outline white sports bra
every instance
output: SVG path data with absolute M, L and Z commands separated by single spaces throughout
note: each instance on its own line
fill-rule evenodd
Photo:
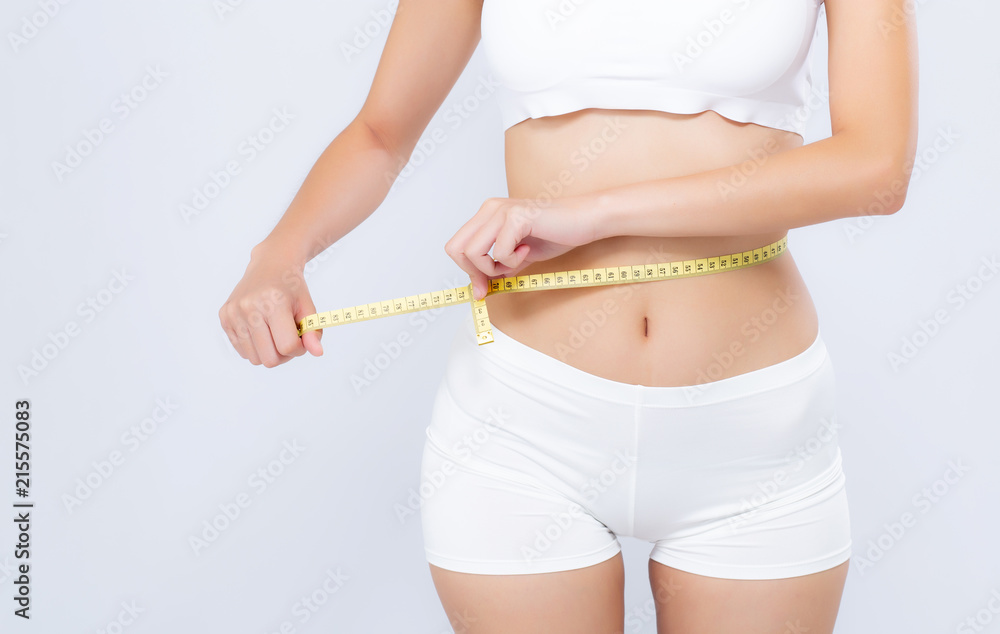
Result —
M 711 110 L 729 119 L 803 134 L 803 109 L 813 87 L 809 59 L 822 0 L 484 0 L 481 26 L 483 50 L 499 84 L 497 95 L 505 130 L 526 119 L 562 114 L 588 108 L 656 110 L 681 114 L 693 114 Z

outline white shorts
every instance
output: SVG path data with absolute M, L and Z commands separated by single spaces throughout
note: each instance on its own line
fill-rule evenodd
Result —
M 576 569 L 605 561 L 620 551 L 619 535 L 655 543 L 650 556 L 656 562 L 700 575 L 737 579 L 775 579 L 823 571 L 849 560 L 851 552 L 850 519 L 837 432 L 834 371 L 821 337 L 799 355 L 768 367 L 692 387 L 653 387 L 618 382 L 592 375 L 523 344 L 493 327 L 495 342 L 478 346 L 472 322 L 464 320 L 452 343 L 445 374 L 437 392 L 423 452 L 420 490 L 422 527 L 427 561 L 448 570 L 482 574 L 543 573 Z

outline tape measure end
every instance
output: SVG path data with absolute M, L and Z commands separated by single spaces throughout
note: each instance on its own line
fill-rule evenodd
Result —
M 488 330 L 477 334 L 478 345 L 482 345 L 494 342 L 492 330 Z

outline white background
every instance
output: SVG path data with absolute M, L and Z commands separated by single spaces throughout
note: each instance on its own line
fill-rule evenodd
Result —
M 1 497 L 13 504 L 14 401 L 32 400 L 31 622 L 13 617 L 15 524 L 0 519 L 0 630 L 39 632 L 96 632 L 116 623 L 126 603 L 142 610 L 125 632 L 277 632 L 286 620 L 299 632 L 450 632 L 425 564 L 418 515 L 399 519 L 395 510 L 417 485 L 424 432 L 448 343 L 469 306 L 375 321 L 325 333 L 323 358 L 307 356 L 272 370 L 239 359 L 219 325 L 217 312 L 244 271 L 251 248 L 273 228 L 318 155 L 356 114 L 367 93 L 386 36 L 371 13 L 387 9 L 383 0 L 247 2 L 221 15 L 212 2 L 68 2 L 21 45 L 10 42 L 41 9 L 38 1 L 7 0 L 0 16 L 0 123 L 0 319 Z M 1000 257 L 1000 221 L 996 200 L 1000 50 L 995 46 L 996 2 L 925 0 L 918 3 L 921 75 L 919 167 L 903 210 L 893 216 L 842 220 L 790 231 L 790 244 L 819 310 L 822 331 L 838 372 L 842 450 L 852 513 L 854 553 L 837 632 L 951 632 L 977 613 L 985 632 L 1000 632 L 1000 615 L 986 607 L 1000 587 L 996 465 L 1000 279 L 975 282 L 983 259 Z M 371 218 L 309 265 L 308 283 L 319 310 L 466 284 L 468 279 L 443 251 L 443 244 L 487 197 L 505 195 L 500 112 L 488 97 L 467 120 L 446 116 L 489 74 L 480 49 L 424 136 L 439 128 L 446 138 L 397 187 Z M 627 632 L 654 632 L 646 572 L 649 544 L 625 538 Z M 114 126 L 87 157 L 61 178 L 52 167 L 106 117 Z M 180 210 L 232 160 L 241 170 L 200 213 L 185 219 Z M 350 383 L 403 331 L 412 341 L 359 393 Z M 190 541 L 242 493 L 251 503 L 198 553 Z M 269 124 L 276 108 L 294 117 L 252 161 L 240 144 Z M 347 581 L 303 623 L 300 602 L 338 570 Z M 304 448 L 265 489 L 248 479 L 280 456 L 286 441 Z M 916 500 L 959 460 L 971 469 L 926 505 Z M 132 110 L 115 101 L 141 83 L 150 67 L 165 74 Z M 829 135 L 828 110 L 810 120 L 807 143 Z M 367 27 L 377 34 L 349 60 L 342 48 Z M 920 348 L 898 368 L 888 358 L 915 338 Z M 917 333 L 941 309 L 948 318 L 930 338 Z M 816 59 L 819 83 L 825 82 L 825 26 Z M 895 535 L 888 528 L 909 511 L 916 522 Z M 952 301 L 960 285 L 979 290 L 961 306 Z M 155 414 L 140 444 L 127 434 Z M 109 474 L 106 463 L 116 450 L 122 458 Z M 107 304 L 89 313 L 87 299 Z

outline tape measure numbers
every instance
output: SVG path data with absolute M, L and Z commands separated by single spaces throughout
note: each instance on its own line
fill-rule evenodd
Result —
M 589 287 L 684 278 L 718 273 L 753 266 L 776 258 L 787 249 L 787 235 L 779 240 L 763 247 L 733 254 L 682 261 L 565 271 L 494 278 L 490 280 L 487 296 L 502 293 Z M 465 286 L 354 306 L 307 316 L 300 321 L 297 329 L 300 337 L 307 332 L 335 326 L 470 302 L 476 327 L 476 335 L 479 345 L 492 342 L 493 336 L 485 299 L 473 300 L 472 282 Z

